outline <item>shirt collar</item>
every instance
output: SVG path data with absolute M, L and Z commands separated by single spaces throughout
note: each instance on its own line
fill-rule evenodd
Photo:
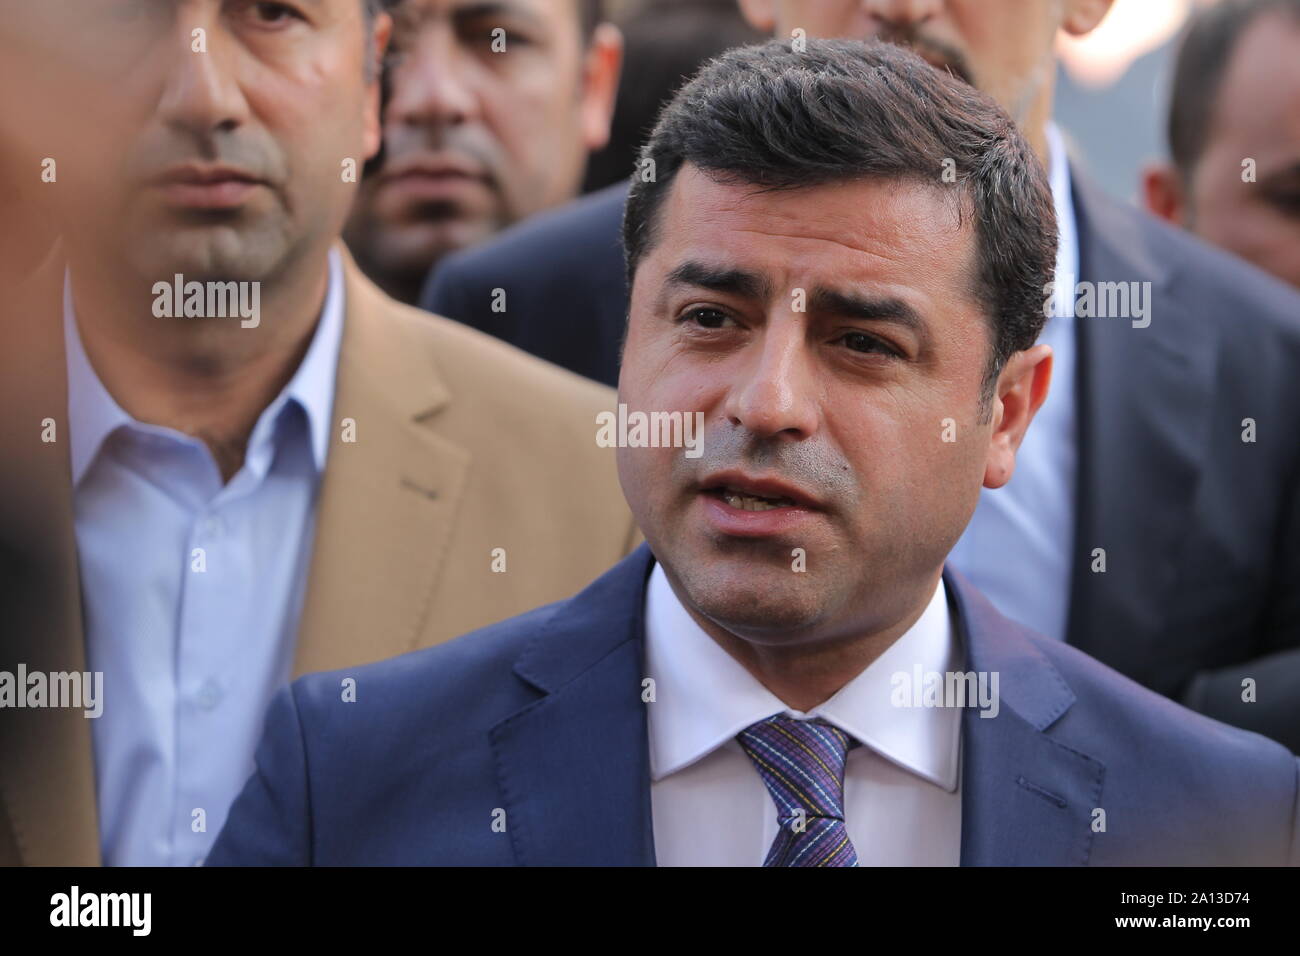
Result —
M 117 428 L 133 424 L 134 420 L 121 408 L 107 391 L 89 363 L 80 338 L 74 310 L 70 271 L 65 269 L 63 297 L 63 325 L 65 341 L 68 388 L 68 404 L 72 482 L 75 489 L 106 439 Z
M 342 264 L 337 248 L 331 248 L 329 255 L 329 273 L 326 297 L 318 325 L 307 353 L 283 393 L 302 407 L 309 421 L 313 457 L 318 473 L 324 472 L 329 447 L 335 383 L 343 329 L 345 296 Z
M 337 249 L 329 250 L 327 291 L 321 314 L 307 352 L 289 383 L 258 419 L 249 442 L 249 463 L 268 457 L 254 452 L 271 438 L 284 406 L 291 400 L 301 408 L 307 419 L 313 459 L 318 473 L 324 472 L 328 451 L 335 381 L 343 327 L 345 294 L 342 263 Z M 63 321 L 66 350 L 72 484 L 76 488 L 110 434 L 120 427 L 166 432 L 171 431 L 139 422 L 123 410 L 106 389 L 88 360 L 79 334 L 69 268 L 64 274 Z
M 952 793 L 957 788 L 961 708 L 952 707 L 897 707 L 892 704 L 894 674 L 912 675 L 918 664 L 924 673 L 958 670 L 960 655 L 950 622 L 946 590 L 941 580 L 919 620 L 875 661 L 828 700 L 806 714 L 788 708 L 700 628 L 678 600 L 661 566 L 656 563 L 648 583 L 645 613 L 647 670 L 655 682 L 655 703 L 647 710 L 652 779 L 657 781 L 696 762 L 733 739 L 743 729 L 776 713 L 824 718 L 893 763 Z
M 1066 288 L 1071 294 L 1066 296 L 1058 296 L 1055 316 L 1067 322 L 1073 320 L 1074 290 L 1079 271 L 1076 225 L 1072 197 L 1072 185 L 1068 153 L 1063 135 L 1055 123 L 1049 121 L 1045 130 L 1049 156 L 1049 185 L 1052 193 L 1058 229 L 1058 240 L 1055 270 L 1056 288 Z

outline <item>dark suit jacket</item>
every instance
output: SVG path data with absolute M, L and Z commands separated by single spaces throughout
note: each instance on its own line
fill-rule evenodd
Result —
M 1094 281 L 1151 281 L 1153 314 L 1147 329 L 1116 319 L 1078 319 L 1079 476 L 1069 642 L 1140 682 L 1219 719 L 1268 734 L 1300 752 L 1300 447 L 1294 422 L 1300 403 L 1300 294 L 1246 263 L 1099 194 L 1086 180 L 1075 177 L 1081 278 Z M 1095 547 L 1106 549 L 1107 572 L 1092 573 L 1090 556 Z M 1256 681 L 1257 702 L 1242 702 L 1242 679 Z M 1246 418 L 1255 420 L 1256 442 L 1242 441 Z
M 420 297 L 421 308 L 461 321 L 588 378 L 616 386 L 628 301 L 621 233 L 622 212 L 630 183 L 621 182 L 507 229 L 489 243 L 445 257 L 431 274 Z M 505 311 L 493 311 L 495 289 L 505 291 Z
M 366 667 L 303 677 L 276 696 L 252 775 L 208 858 L 209 865 L 341 864 L 612 865 L 655 863 L 646 720 L 643 609 L 652 556 L 645 544 L 580 594 L 448 643 Z M 1038 636 L 999 615 L 958 573 L 945 575 L 969 669 L 1000 674 L 1000 712 L 989 719 L 972 707 L 963 713 L 961 862 L 966 865 L 1286 864 L 1300 862 L 1297 785 L 1300 762 L 1277 742 L 1204 718 L 1132 682 L 1065 644 Z M 355 702 L 343 701 L 343 680 L 355 678 Z M 1097 808 L 1105 811 L 1105 832 L 1094 831 Z
M 1068 641 L 1135 680 L 1219 719 L 1270 735 L 1300 753 L 1300 444 L 1294 422 L 1300 407 L 1300 296 L 1272 277 L 1101 193 L 1076 171 L 1072 177 L 1083 282 L 1151 282 L 1151 323 L 1144 329 L 1120 318 L 1077 318 L 1079 461 Z M 552 216 L 529 221 L 494 243 L 449 259 L 430 281 L 424 304 L 593 378 L 613 383 L 628 303 L 620 255 L 616 254 L 625 186 L 619 185 Z M 488 312 L 493 287 L 508 289 L 509 319 Z M 1245 418 L 1255 420 L 1256 442 L 1241 441 Z M 1255 680 L 1255 701 L 1242 701 L 1244 678 Z M 1096 548 L 1105 550 L 1106 572 L 1092 571 Z

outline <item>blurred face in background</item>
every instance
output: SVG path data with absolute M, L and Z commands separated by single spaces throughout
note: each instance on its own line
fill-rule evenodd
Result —
M 800 28 L 810 37 L 861 39 L 875 38 L 911 47 L 933 65 L 944 68 L 993 97 L 1009 113 L 1041 153 L 1039 131 L 1050 117 L 1055 64 L 1054 41 L 1060 28 L 1077 35 L 1090 31 L 1104 16 L 1112 0 L 739 0 L 742 11 L 754 26 L 784 39 Z
M 40 5 L 22 3 L 17 0 L 0 0 L 0 283 L 5 287 L 29 274 L 48 251 L 55 237 L 48 203 L 55 185 L 46 181 L 46 165 L 61 125 L 67 125 L 56 105 L 68 101 L 69 71 L 53 68 L 47 38 L 41 29 L 45 16 Z
M 181 273 L 194 278 L 272 280 L 314 254 L 320 257 L 339 233 L 355 188 L 341 174 L 347 159 L 360 166 L 379 146 L 377 70 L 369 69 L 386 40 L 388 20 L 381 16 L 369 32 L 361 0 L 41 0 L 52 54 L 77 76 L 63 114 L 65 138 L 59 152 L 59 200 L 69 215 L 64 224 L 67 240 L 98 265 L 120 265 L 151 281 Z
M 1231 56 L 1211 110 L 1204 149 L 1188 175 L 1167 164 L 1152 168 L 1145 175 L 1145 196 L 1148 210 L 1259 266 L 1296 287 L 1300 287 L 1300 21 L 1290 15 L 1262 14 L 1243 31 Z M 1254 180 L 1244 174 L 1243 161 L 1254 160 Z
M 615 27 L 603 23 L 591 37 L 585 36 L 578 0 L 406 0 L 394 10 L 395 33 L 384 127 L 384 155 L 381 168 L 366 180 L 347 232 L 349 244 L 368 271 L 398 297 L 411 300 L 426 272 L 445 253 L 480 242 L 507 225 L 572 198 L 578 192 L 588 152 L 606 143 L 621 57 L 621 39 Z

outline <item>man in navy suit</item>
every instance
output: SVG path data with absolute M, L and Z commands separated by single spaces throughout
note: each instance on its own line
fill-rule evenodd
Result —
M 779 43 L 743 48 L 714 61 L 669 104 L 648 149 L 658 174 L 631 193 L 625 232 L 633 294 L 618 414 L 600 422 L 599 438 L 617 444 L 621 483 L 647 543 L 577 596 L 440 646 L 371 666 L 302 678 L 276 698 L 252 776 L 209 858 L 209 864 L 605 864 L 827 866 L 890 864 L 1279 864 L 1297 861 L 1297 761 L 1282 745 L 1196 714 L 1131 682 L 1078 651 L 1006 620 L 946 561 L 981 493 L 1010 479 L 1021 439 L 1049 389 L 1051 348 L 1034 342 L 1045 320 L 1040 293 L 1054 266 L 1054 211 L 1045 173 L 1012 122 L 990 100 L 897 46 L 813 40 L 800 52 Z
M 1024 4 L 1018 0 L 741 0 L 750 23 L 792 43 L 791 35 L 882 39 L 915 48 L 925 59 L 982 89 L 1007 108 L 1048 170 L 1061 235 L 1052 285 L 1082 293 L 1059 298 L 1040 339 L 1054 349 L 1053 389 L 1020 453 L 1016 480 L 998 493 L 986 492 L 951 558 L 1003 613 L 1050 637 L 1070 643 L 1138 682 L 1217 719 L 1266 734 L 1300 752 L 1300 446 L 1290 425 L 1300 399 L 1300 295 L 1274 278 L 1102 194 L 1067 157 L 1064 139 L 1051 123 L 1053 46 L 1058 31 L 1086 35 L 1103 19 L 1111 0 Z M 615 382 L 628 305 L 618 234 L 627 186 L 616 186 L 507 232 L 483 247 L 448 259 L 430 279 L 422 304 L 597 380 Z M 507 312 L 491 311 L 497 287 L 507 290 Z M 1116 294 L 1129 297 L 1127 308 L 1105 309 Z

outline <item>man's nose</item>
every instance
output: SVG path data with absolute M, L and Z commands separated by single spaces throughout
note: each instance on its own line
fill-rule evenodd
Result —
M 937 15 L 941 10 L 945 0 L 862 0 L 862 7 L 867 16 L 881 24 L 887 24 L 901 28 L 910 28 L 920 26 Z
M 750 353 L 738 380 L 730 388 L 725 408 L 726 415 L 732 424 L 747 429 L 758 437 L 771 438 L 787 432 L 791 438 L 802 439 L 811 436 L 818 427 L 820 386 L 816 378 L 802 323 L 786 319 L 768 323 L 761 335 L 749 348 Z
M 201 136 L 236 128 L 248 120 L 249 105 L 238 80 L 239 51 L 236 43 L 224 35 L 214 19 L 206 23 L 178 22 L 176 33 L 172 40 L 176 50 L 170 59 L 158 110 L 163 120 L 170 125 Z
M 473 72 L 479 68 L 462 50 L 450 28 L 432 27 L 424 30 L 393 73 L 392 94 L 388 109 L 393 120 L 408 125 L 456 125 L 474 117 L 477 112 L 477 98 L 474 91 Z

